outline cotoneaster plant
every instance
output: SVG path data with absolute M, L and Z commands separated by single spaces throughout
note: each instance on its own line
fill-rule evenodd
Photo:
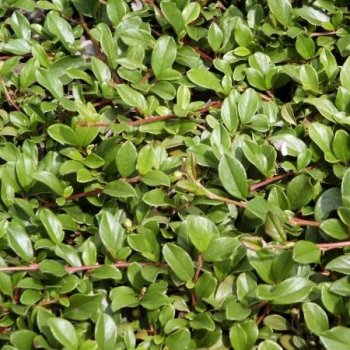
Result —
M 183 350 L 189 349 L 280 350 L 308 349 L 345 350 L 350 349 L 350 249 L 350 12 L 347 0 L 234 0 L 230 1 L 148 0 L 0 0 L 0 343 L 3 350 L 59 349 L 76 350 L 154 349 Z

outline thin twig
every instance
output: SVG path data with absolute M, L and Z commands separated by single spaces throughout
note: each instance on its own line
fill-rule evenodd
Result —
M 200 254 L 199 253 L 197 260 L 197 264 L 195 274 L 193 279 L 194 285 L 198 281 L 200 273 L 203 267 L 203 256 Z M 195 309 L 197 303 L 196 292 L 195 294 L 195 289 L 192 289 L 191 296 L 191 303 L 192 309 Z
M 214 62 L 213 61 L 212 57 L 211 57 L 197 47 L 193 47 L 194 51 L 196 51 L 200 56 L 202 58 L 206 61 L 210 63 Z
M 321 243 L 316 245 L 321 249 L 319 250 L 325 251 L 335 249 L 340 249 L 345 247 L 349 247 L 350 245 L 350 241 L 345 241 L 341 242 L 337 242 L 327 243 Z
M 288 172 L 290 173 L 287 173 L 279 175 L 272 177 L 260 182 L 250 186 L 250 190 L 253 191 L 255 191 L 260 188 L 264 187 L 268 185 L 279 181 L 294 175 L 296 174 L 292 172 Z
M 268 102 L 269 102 L 274 98 L 272 98 L 269 96 L 262 93 L 259 94 L 262 100 Z
M 86 271 L 92 271 L 105 266 L 111 266 L 122 269 L 128 268 L 134 262 L 116 262 L 118 263 L 101 265 L 100 264 L 92 265 L 87 265 L 75 267 L 73 266 L 64 266 L 64 267 L 68 273 L 74 273 Z M 0 266 L 0 272 L 19 272 L 40 271 L 40 264 L 32 264 L 25 266 Z M 169 268 L 167 264 L 158 262 L 136 262 L 142 266 L 153 266 L 165 268 Z
M 131 178 L 122 178 L 122 180 L 130 184 L 137 183 L 141 180 L 141 176 L 137 175 L 138 176 L 135 176 Z
M 103 189 L 99 188 L 97 188 L 95 189 L 90 191 L 74 194 L 66 198 L 68 200 L 73 200 L 78 199 L 84 197 L 97 195 L 101 193 L 102 193 Z
M 9 105 L 10 105 L 16 109 L 18 111 L 20 111 L 20 109 L 18 105 L 16 103 L 12 98 L 8 91 L 4 82 L 1 78 L 0 81 L 0 83 L 2 88 L 3 88 L 5 98 Z
M 316 228 L 320 227 L 321 223 L 317 221 L 307 220 L 299 218 L 290 218 L 289 220 L 291 224 L 301 226 L 303 226 L 318 227 Z
M 256 322 L 258 326 L 259 325 L 263 322 L 263 321 L 265 318 L 269 313 L 271 309 L 271 305 L 270 304 L 266 304 L 262 313 L 259 317 Z
M 311 36 L 312 37 L 327 36 L 336 35 L 337 33 L 337 31 L 332 31 L 328 32 L 315 32 L 311 33 L 310 37 Z
M 93 45 L 97 55 L 99 59 L 100 59 L 106 63 L 107 63 L 107 59 L 105 55 L 101 50 L 99 42 L 94 38 L 90 31 L 89 27 L 86 22 L 83 15 L 80 14 L 80 23 L 86 33 L 90 39 Z
M 249 202 L 245 201 L 239 201 L 233 200 L 229 198 L 218 195 L 212 192 L 207 189 L 201 184 L 198 182 L 196 182 L 197 186 L 201 188 L 205 194 L 205 196 L 209 198 L 210 199 L 216 200 L 224 203 L 231 204 L 237 206 L 241 208 L 245 208 Z M 307 220 L 299 218 L 289 218 L 289 222 L 293 225 L 304 226 L 319 227 L 321 223 L 317 221 L 315 221 Z

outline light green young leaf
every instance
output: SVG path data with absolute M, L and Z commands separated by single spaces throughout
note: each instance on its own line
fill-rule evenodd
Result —
M 223 92 L 222 87 L 220 81 L 213 73 L 209 71 L 204 69 L 196 68 L 197 69 L 192 69 L 187 72 L 187 75 L 190 80 L 195 84 L 203 88 L 213 90 L 219 93 Z

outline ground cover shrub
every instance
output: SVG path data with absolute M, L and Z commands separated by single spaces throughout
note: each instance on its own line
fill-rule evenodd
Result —
M 350 257 L 349 253 L 350 201 L 350 40 L 348 0 L 189 1 L 64 0 L 0 0 L 0 160 L 0 343 L 3 350 L 56 349 L 80 350 L 145 349 L 228 349 L 241 350 L 316 349 L 339 350 L 350 349 Z

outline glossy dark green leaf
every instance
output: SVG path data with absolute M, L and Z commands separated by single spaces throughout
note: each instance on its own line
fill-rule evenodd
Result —
M 188 253 L 180 247 L 171 243 L 169 243 L 163 246 L 163 255 L 165 260 L 177 277 L 181 280 L 185 282 L 189 281 L 193 277 L 194 273 L 194 265 Z
M 206 218 L 199 216 L 191 215 L 187 217 L 188 232 L 189 236 L 192 243 L 200 253 L 206 252 L 210 246 L 211 243 L 214 238 L 218 237 L 219 233 L 217 227 L 213 222 Z
M 116 341 L 117 337 L 117 326 L 112 317 L 105 313 L 101 313 L 98 318 L 96 323 L 95 334 L 95 338 L 99 347 L 107 350 L 111 350 L 115 348 Z
M 104 193 L 112 197 L 120 198 L 124 198 L 133 197 L 137 195 L 135 190 L 131 185 L 126 182 L 122 180 L 114 180 L 116 181 L 109 182 L 104 189 L 103 192 Z
M 224 155 L 220 161 L 218 172 L 219 170 L 219 176 L 222 184 L 228 193 L 237 198 L 241 199 L 247 196 L 249 191 L 248 186 L 246 173 L 242 165 L 238 160 L 233 157 L 228 155 Z
M 281 24 L 286 27 L 290 25 L 292 20 L 292 7 L 291 3 L 287 0 L 277 1 L 279 0 L 268 0 L 268 5 L 272 13 Z
M 68 350 L 77 350 L 79 346 L 79 342 L 77 334 L 72 324 L 68 321 L 62 318 L 53 317 L 48 320 L 48 323 L 50 330 L 57 341 Z
M 8 243 L 11 248 L 15 254 L 22 258 L 24 261 L 29 262 L 33 260 L 34 256 L 34 252 L 32 243 L 30 237 L 26 231 L 24 226 L 18 222 L 12 221 L 8 226 L 8 232 L 7 237 Z
M 303 301 L 311 292 L 314 286 L 313 282 L 302 277 L 292 277 L 285 280 L 281 283 L 275 286 L 265 285 L 259 285 L 257 289 L 257 295 L 259 299 L 271 301 L 273 304 L 282 305 L 286 305 Z
M 44 209 L 39 212 L 39 217 L 43 225 L 51 240 L 56 244 L 58 244 L 62 242 L 64 237 L 64 233 L 63 228 L 61 223 L 54 213 L 48 209 Z

